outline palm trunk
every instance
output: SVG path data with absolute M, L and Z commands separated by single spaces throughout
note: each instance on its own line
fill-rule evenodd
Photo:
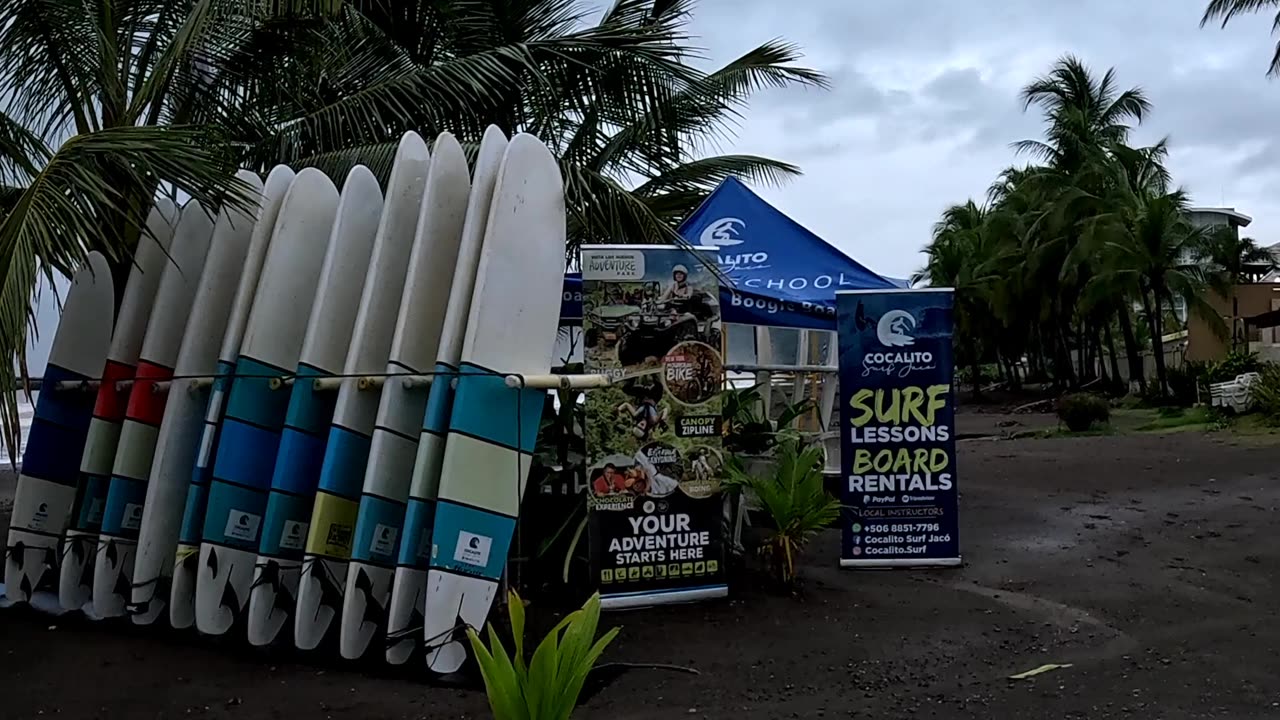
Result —
M 977 349 L 977 342 L 972 340 L 969 343 L 969 350 L 971 367 L 973 390 L 973 396 L 975 400 L 979 399 L 982 395 L 981 388 L 981 364 Z
M 1113 379 L 1113 387 L 1118 390 L 1123 389 L 1123 381 L 1120 369 L 1118 355 L 1109 319 L 1103 323 L 1103 331 L 1106 350 L 1109 357 L 1109 361 L 1111 372 Z
M 1117 312 L 1128 361 L 1130 382 L 1137 382 L 1142 393 L 1146 391 L 1145 374 L 1136 337 L 1129 314 L 1128 306 L 1121 306 Z
M 1154 304 L 1154 309 L 1148 305 L 1148 315 L 1152 336 L 1152 346 L 1157 378 L 1157 383 L 1161 398 L 1167 397 L 1167 379 L 1164 361 L 1162 304 L 1162 294 L 1158 287 L 1152 287 L 1152 293 Z M 1144 304 L 1147 304 L 1147 299 L 1144 293 Z

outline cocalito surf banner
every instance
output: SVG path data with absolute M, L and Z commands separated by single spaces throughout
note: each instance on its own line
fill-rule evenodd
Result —
M 723 466 L 721 404 L 722 377 L 720 288 L 714 268 L 714 248 L 706 255 L 671 246 L 612 245 L 584 247 L 580 256 L 583 271 L 585 371 L 611 375 L 613 384 L 586 393 L 591 567 L 606 609 L 690 601 L 727 594 L 723 563 L 720 481 Z
M 960 564 L 953 392 L 953 290 L 944 288 L 842 292 L 837 295 L 841 434 L 842 496 L 844 512 L 841 566 L 849 567 L 955 566 Z

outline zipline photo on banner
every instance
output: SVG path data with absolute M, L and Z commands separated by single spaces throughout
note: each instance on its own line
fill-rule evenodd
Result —
M 930 289 L 840 292 L 837 296 L 840 395 L 843 532 L 841 566 L 848 567 L 960 566 L 953 384 L 953 290 L 944 288 Z
M 721 476 L 723 471 L 721 397 L 723 377 L 721 311 L 717 276 L 696 253 L 671 246 L 610 245 L 582 248 L 585 371 L 613 376 L 614 384 L 586 392 L 589 522 L 592 573 L 606 609 L 679 602 L 722 596 L 727 593 L 723 562 Z

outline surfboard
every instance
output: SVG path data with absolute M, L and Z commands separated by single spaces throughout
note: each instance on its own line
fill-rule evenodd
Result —
M 221 635 L 231 628 L 247 607 L 263 517 L 290 393 L 272 388 L 271 380 L 290 375 L 296 367 L 335 219 L 340 194 L 325 174 L 315 168 L 308 168 L 298 172 L 285 197 L 277 219 L 239 353 L 214 460 L 197 568 L 196 601 L 196 628 L 204 634 Z
M 433 382 L 421 427 L 417 453 L 412 470 L 408 501 L 393 582 L 386 582 L 382 564 L 370 563 L 368 568 L 353 569 L 354 573 L 364 572 L 380 582 L 371 582 L 375 604 L 386 604 L 385 588 L 392 588 L 387 626 L 388 645 L 385 658 L 392 664 L 404 664 L 421 643 L 421 635 L 412 631 L 422 627 L 432 521 L 452 395 L 452 382 Z M 508 140 L 495 125 L 485 131 L 477 156 L 458 255 L 437 351 L 434 369 L 436 373 L 453 373 L 457 371 L 489 209 L 498 172 Z M 375 629 L 364 622 L 349 631 L 344 613 L 344 632 L 359 633 L 354 642 L 358 646 L 370 642 Z M 354 588 L 349 586 L 347 592 L 348 603 L 355 598 Z
M 361 658 L 376 632 L 384 627 L 411 476 L 429 390 L 420 384 L 408 388 L 400 378 L 389 378 L 383 387 L 358 505 L 350 567 L 347 571 L 339 643 L 340 654 L 347 659 Z M 471 184 L 466 157 L 455 137 L 446 131 L 436 138 L 423 209 L 400 308 L 387 372 L 427 373 L 435 361 L 457 264 Z
M 306 534 L 337 393 L 315 390 L 314 379 L 340 374 L 350 341 L 384 200 L 376 177 L 363 165 L 349 171 L 342 191 L 312 310 L 298 361 L 275 462 L 252 581 L 248 586 L 232 588 L 239 598 L 249 594 L 248 639 L 252 645 L 265 645 L 273 640 L 292 611 Z
M 58 383 L 90 380 L 101 372 L 110 345 L 114 319 L 114 295 L 112 275 L 104 255 L 92 251 L 83 267 L 73 276 L 50 350 L 22 460 L 7 539 L 4 577 L 6 599 L 13 602 L 29 602 L 34 592 L 51 582 L 57 566 L 57 548 L 75 497 L 81 458 L 95 404 L 95 393 L 84 390 L 58 390 Z
M 170 381 L 211 238 L 213 222 L 199 202 L 192 200 L 183 208 L 163 270 L 139 356 L 134 383 L 130 391 L 111 473 L 93 572 L 92 601 L 95 614 L 102 617 L 122 616 L 130 599 L 130 587 L 137 533 L 141 523 L 146 492 L 146 484 L 153 458 L 167 393 L 156 384 Z
M 462 350 L 460 367 L 441 470 L 424 615 L 424 634 L 428 667 L 438 673 L 456 672 L 467 658 L 460 626 L 483 627 L 506 562 L 535 443 L 545 395 L 543 390 L 507 388 L 502 373 L 547 374 L 553 361 L 565 262 L 566 225 L 563 183 L 556 160 L 537 138 L 524 133 L 516 135 L 506 148 L 489 213 Z
M 213 376 L 217 369 L 217 351 L 227 328 L 233 298 L 247 264 L 247 253 L 257 216 L 263 209 L 263 182 L 254 172 L 242 171 L 236 175 L 258 195 L 248 213 L 228 206 L 219 214 L 175 364 L 175 374 L 165 404 L 147 484 L 142 522 L 139 528 L 131 594 L 130 613 L 135 624 L 148 625 L 158 619 L 167 606 L 173 570 L 174 549 L 178 539 L 183 510 L 209 398 L 208 386 L 189 378 Z
M 319 489 L 348 487 L 352 496 L 358 494 L 368 459 L 380 393 L 360 390 L 356 378 L 347 377 L 340 388 L 327 444 L 306 544 L 294 621 L 294 642 L 299 649 L 314 649 L 321 643 L 341 606 L 342 586 L 327 574 L 328 568 L 320 556 L 344 558 L 349 554 L 355 511 L 354 503 L 333 499 Z M 430 168 L 430 157 L 425 142 L 414 132 L 404 134 L 397 152 L 375 249 L 357 317 L 355 333 L 343 368 L 347 376 L 385 372 L 388 361 Z M 323 536 L 316 533 L 320 523 L 328 528 Z
M 188 628 L 195 623 L 196 564 L 202 536 L 214 455 L 219 440 L 226 399 L 234 383 L 233 373 L 261 276 L 262 269 L 284 198 L 295 179 L 294 171 L 282 165 L 273 169 L 265 182 L 262 204 L 253 229 L 243 268 L 235 293 L 215 368 L 215 379 L 206 408 L 195 462 L 191 469 L 175 556 L 170 594 L 170 623 L 175 628 Z
M 130 391 L 117 383 L 133 380 L 142 343 L 179 214 L 173 203 L 166 197 L 156 202 L 146 221 L 147 231 L 140 235 L 132 269 L 125 288 L 102 378 L 80 465 L 80 476 L 62 551 L 58 602 L 67 610 L 79 610 L 91 599 L 93 566 L 112 468 Z

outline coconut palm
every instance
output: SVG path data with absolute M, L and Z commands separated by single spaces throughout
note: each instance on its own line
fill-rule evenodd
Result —
M 987 228 L 989 209 L 970 200 L 964 204 L 948 207 L 933 230 L 933 240 L 925 249 L 927 265 L 913 276 L 912 284 L 927 280 L 932 286 L 951 287 L 955 292 L 955 321 L 957 342 L 972 372 L 974 396 L 981 395 L 981 366 L 984 350 L 995 350 L 981 345 L 984 339 L 993 336 L 989 331 L 994 316 L 990 301 L 993 283 L 997 280 L 996 265 L 1000 256 L 998 248 L 994 245 L 995 237 Z
M 693 67 L 687 26 L 691 0 L 619 0 L 592 22 L 587 6 L 571 0 L 147 0 L 7 0 L 0 8 L 0 84 L 9 91 L 0 119 L 0 266 L 0 345 L 14 358 L 24 346 L 32 290 L 39 274 L 68 273 L 92 249 L 104 250 L 123 272 L 156 190 L 190 195 L 206 207 L 245 200 L 231 173 L 239 166 L 263 171 L 278 162 L 321 167 L 340 180 L 351 165 L 363 162 L 386 175 L 398 136 L 411 128 L 430 138 L 447 129 L 474 145 L 487 124 L 539 134 L 562 159 L 574 241 L 673 238 L 673 225 L 725 176 L 776 182 L 799 171 L 790 164 L 747 155 L 704 157 L 700 154 L 728 133 L 750 94 L 759 88 L 826 84 L 821 74 L 792 65 L 799 51 L 784 42 L 767 43 L 710 75 Z M 17 433 L 12 367 L 0 367 L 0 423 L 8 440 Z
M 0 365 L 0 425 L 12 450 L 18 431 L 12 359 L 20 355 L 32 317 L 31 297 L 39 276 L 71 275 L 90 250 L 103 251 L 122 278 L 157 190 L 184 193 L 213 208 L 226 201 L 246 203 L 243 184 L 234 179 L 235 159 L 220 128 L 198 122 L 199 109 L 219 102 L 197 72 L 202 52 L 229 30 L 222 20 L 244 3 L 229 0 L 193 2 L 152 0 L 8 0 L 0 5 L 0 87 L 7 89 L 0 119 L 0 349 L 11 360 Z
M 271 81 L 279 73 L 258 63 L 256 77 L 245 62 L 237 66 L 263 121 L 242 127 L 241 139 L 253 164 L 262 167 L 278 162 L 317 166 L 339 178 L 354 163 L 366 163 L 379 173 L 387 172 L 400 133 L 411 128 L 429 137 L 448 129 L 466 143 L 477 144 L 485 125 L 496 124 L 508 133 L 535 132 L 561 160 L 570 217 L 570 253 L 580 242 L 677 240 L 673 229 L 727 176 L 775 183 L 799 172 L 790 164 L 751 155 L 703 155 L 730 134 L 751 93 L 763 88 L 827 84 L 822 74 L 794 65 L 800 54 L 795 46 L 776 41 L 759 46 L 711 74 L 694 69 L 687 26 L 692 0 L 619 0 L 595 21 L 592 8 L 575 0 L 507 0 L 480 4 L 469 0 L 406 0 L 393 5 L 377 0 L 345 0 L 336 13 L 315 19 L 310 32 L 286 34 L 287 55 L 308 58 L 303 78 L 287 85 Z M 425 87 L 429 97 L 406 103 L 405 93 Z M 248 46 L 257 48 L 267 41 L 256 37 Z
M 1201 28 L 1211 21 L 1220 20 L 1223 28 L 1233 19 L 1239 15 L 1260 12 L 1271 9 L 1275 10 L 1275 17 L 1273 23 L 1273 29 L 1280 28 L 1280 0 L 1210 0 L 1201 19 Z M 1273 76 L 1280 75 L 1280 43 L 1278 43 L 1270 63 L 1268 74 Z
M 1200 249 L 1199 258 L 1214 268 L 1210 275 L 1215 281 L 1215 289 L 1222 291 L 1241 283 L 1252 282 L 1276 267 L 1276 260 L 1269 249 L 1260 247 L 1254 239 L 1247 237 L 1240 237 L 1238 229 L 1224 226 L 1217 226 L 1206 232 L 1203 245 Z

